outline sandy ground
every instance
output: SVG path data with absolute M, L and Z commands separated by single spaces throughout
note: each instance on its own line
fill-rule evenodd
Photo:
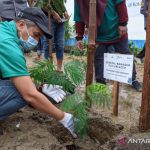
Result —
M 51 118 L 45 115 L 38 112 L 29 106 L 25 108 L 13 115 L 9 118 L 2 124 L 4 131 L 0 135 L 0 150 L 66 150 L 64 149 L 71 150 L 87 150 L 116 149 L 114 144 L 120 137 L 145 138 L 150 138 L 150 132 L 140 133 L 138 129 L 139 121 L 139 117 L 141 101 L 141 93 L 136 91 L 129 86 L 124 84 L 120 84 L 119 103 L 119 113 L 118 117 L 112 116 L 112 110 L 108 110 L 95 107 L 97 106 L 92 106 L 90 113 L 91 117 L 89 121 L 89 125 L 88 136 L 82 139 L 73 139 L 70 135 L 67 130 L 66 130 L 59 124 Z M 137 74 L 138 80 L 142 82 L 143 72 L 143 64 L 137 64 Z M 32 67 L 33 63 L 33 57 L 37 56 L 33 52 L 32 56 L 26 56 L 27 60 L 27 65 Z M 72 58 L 67 55 L 65 57 L 65 62 Z M 113 88 L 111 81 L 107 84 L 112 88 Z M 118 125 L 124 128 L 120 132 L 120 128 Z M 103 143 L 108 140 L 106 144 Z M 81 90 L 84 91 L 84 88 Z

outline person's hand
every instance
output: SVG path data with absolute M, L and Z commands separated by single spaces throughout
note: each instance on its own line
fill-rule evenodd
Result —
M 53 18 L 57 23 L 61 23 L 62 22 L 61 18 L 58 13 L 54 11 L 52 14 Z
M 80 41 L 77 41 L 77 48 L 81 51 L 83 51 L 84 47 L 84 44 L 82 40 L 78 40 Z
M 69 20 L 70 17 L 67 11 L 65 11 L 64 14 L 65 19 L 68 20 Z
M 66 93 L 62 90 L 60 86 L 56 85 L 53 86 L 53 85 L 44 84 L 42 90 L 43 93 L 52 98 L 54 99 L 52 100 L 54 100 L 58 103 L 62 101 L 66 95 Z
M 77 136 L 75 132 L 75 119 L 72 114 L 66 113 L 65 114 L 65 115 L 63 119 L 59 121 L 64 127 L 68 129 L 74 138 L 77 138 Z
M 121 37 L 127 33 L 127 26 L 119 26 L 119 33 L 120 37 Z

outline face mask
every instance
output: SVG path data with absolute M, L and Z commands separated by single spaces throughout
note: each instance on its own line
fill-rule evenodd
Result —
M 20 43 L 22 47 L 24 52 L 26 53 L 31 51 L 32 50 L 37 46 L 38 42 L 38 41 L 31 36 L 30 36 L 27 28 L 26 26 L 26 30 L 28 35 L 28 39 L 25 41 L 22 37 L 22 33 L 20 39 Z

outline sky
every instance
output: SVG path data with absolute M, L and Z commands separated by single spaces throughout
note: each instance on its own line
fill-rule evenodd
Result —
M 128 26 L 129 39 L 134 40 L 145 40 L 145 36 L 144 23 L 144 19 L 143 15 L 140 14 L 140 8 L 141 0 L 126 0 L 126 4 L 128 9 L 128 13 L 129 17 Z M 74 24 L 73 20 L 74 12 L 74 0 L 67 0 L 66 7 L 68 12 L 71 16 L 70 20 L 70 24 L 72 25 Z
M 70 16 L 71 14 L 70 23 L 71 24 L 73 24 L 73 20 L 74 12 L 74 0 L 67 0 L 66 7 L 69 14 Z

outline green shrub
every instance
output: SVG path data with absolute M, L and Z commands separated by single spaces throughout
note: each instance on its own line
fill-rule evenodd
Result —
M 130 41 L 129 44 L 129 48 L 131 53 L 135 56 L 137 56 L 137 55 L 140 50 L 133 42 L 134 41 Z
M 97 106 L 105 108 L 109 108 L 111 104 L 111 93 L 109 89 L 106 85 L 95 83 L 96 84 L 89 85 L 86 90 L 86 97 L 79 94 L 77 92 L 74 94 L 66 97 L 65 101 L 61 104 L 61 109 L 67 112 L 69 112 L 73 114 L 78 121 L 76 123 L 76 131 L 80 137 L 83 137 L 86 133 L 86 132 L 88 125 L 88 113 L 87 108 L 89 107 L 90 103 Z M 57 72 L 53 64 L 48 60 L 43 60 L 45 61 L 38 62 L 35 66 L 30 69 L 30 74 L 36 84 L 41 85 L 45 83 L 62 86 L 64 90 L 73 93 L 75 92 L 75 88 L 80 85 L 84 80 L 85 82 L 85 74 L 86 66 L 85 62 L 77 60 L 74 60 L 70 61 L 64 65 L 64 73 L 61 73 Z

